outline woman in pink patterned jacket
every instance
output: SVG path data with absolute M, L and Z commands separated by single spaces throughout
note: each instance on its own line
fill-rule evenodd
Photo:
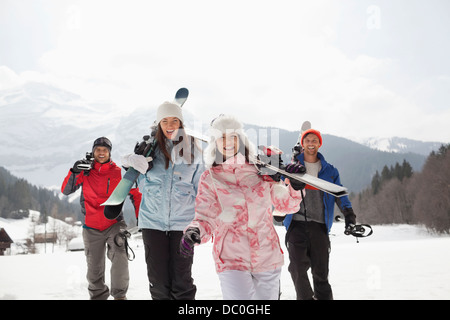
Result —
M 213 254 L 222 289 L 223 298 L 244 300 L 253 299 L 278 299 L 281 268 L 284 263 L 283 254 L 272 217 L 272 208 L 285 213 L 290 213 L 298 210 L 301 199 L 301 192 L 287 186 L 282 182 L 268 181 L 258 174 L 258 169 L 249 160 L 256 156 L 255 149 L 243 131 L 242 124 L 233 117 L 221 115 L 211 124 L 212 138 L 204 153 L 206 168 L 200 179 L 196 201 L 195 218 L 187 228 L 180 245 L 181 253 L 188 256 L 193 254 L 193 245 L 206 242 L 213 237 Z

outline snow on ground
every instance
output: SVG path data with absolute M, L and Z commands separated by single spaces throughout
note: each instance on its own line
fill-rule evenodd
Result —
M 356 238 L 343 235 L 343 223 L 335 223 L 331 233 L 330 282 L 332 286 L 335 299 L 450 299 L 450 236 L 429 235 L 422 227 L 405 225 L 375 226 L 373 235 L 367 238 L 360 239 L 360 243 L 356 243 Z M 57 249 L 55 253 L 0 256 L 0 299 L 88 299 L 87 284 L 85 279 L 86 269 L 84 252 L 66 252 Z M 193 276 L 197 289 L 197 299 L 222 299 L 221 292 L 211 253 L 213 243 L 207 243 L 196 248 L 193 270 Z M 137 233 L 130 241 L 137 258 L 129 264 L 131 277 L 128 295 L 128 299 L 150 299 L 142 239 Z M 284 227 L 276 227 L 282 241 L 285 254 L 285 265 L 282 272 L 281 286 L 282 294 L 281 299 L 288 300 L 295 299 L 295 291 L 287 267 L 289 262 L 287 250 L 284 246 Z M 106 279 L 109 284 L 109 272 L 106 272 Z

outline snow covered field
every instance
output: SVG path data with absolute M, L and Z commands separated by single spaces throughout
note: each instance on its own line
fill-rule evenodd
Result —
M 374 226 L 373 236 L 361 239 L 357 244 L 355 238 L 343 235 L 343 223 L 335 223 L 330 237 L 332 242 L 330 269 L 330 279 L 335 299 L 450 299 L 450 236 L 429 235 L 422 227 L 405 225 L 383 226 Z M 84 253 L 80 251 L 76 252 L 65 252 L 57 249 L 54 253 L 47 249 L 47 254 L 0 256 L 0 299 L 87 299 L 88 295 L 85 277 L 86 270 Z M 197 289 L 197 299 L 221 299 L 221 291 L 211 255 L 212 244 L 208 243 L 196 248 L 193 270 L 193 275 Z M 136 259 L 130 263 L 130 283 L 128 299 L 150 299 L 142 241 L 137 233 L 130 242 L 136 255 Z M 295 291 L 287 267 L 289 262 L 286 248 L 282 247 L 285 253 L 285 264 L 281 278 L 282 293 L 281 300 L 295 300 Z M 284 243 L 284 227 L 277 227 L 280 239 Z M 109 272 L 106 279 L 109 283 Z

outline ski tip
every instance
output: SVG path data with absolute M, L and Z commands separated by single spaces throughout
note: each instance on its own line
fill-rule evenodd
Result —
M 183 88 L 178 89 L 177 93 L 176 91 L 175 99 L 183 99 L 187 98 L 189 94 L 189 90 L 188 89 L 183 87 Z
M 106 205 L 104 209 L 104 215 L 106 219 L 112 220 L 117 219 L 117 218 L 122 212 L 123 202 L 117 205 Z
M 309 121 L 304 121 L 301 127 L 301 131 L 303 132 L 307 130 L 311 129 L 311 122 Z
M 178 104 L 181 108 L 183 106 L 187 99 L 189 94 L 189 90 L 186 88 L 180 88 L 177 92 L 175 96 L 174 103 Z

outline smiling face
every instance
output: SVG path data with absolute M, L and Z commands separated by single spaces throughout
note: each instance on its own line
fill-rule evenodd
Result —
M 223 156 L 224 160 L 225 160 L 237 154 L 240 146 L 239 137 L 237 133 L 231 133 L 229 134 L 225 134 L 220 138 L 216 140 L 217 149 Z
M 162 131 L 166 138 L 171 140 L 175 139 L 176 136 L 177 138 L 178 129 L 180 128 L 181 122 L 178 118 L 174 117 L 166 117 L 168 118 L 163 118 L 160 122 L 160 124 Z
M 95 147 L 93 154 L 95 162 L 96 161 L 99 163 L 103 164 L 109 161 L 110 157 L 110 153 L 108 148 L 106 147 L 100 146 Z
M 317 154 L 320 147 L 320 141 L 319 137 L 315 134 L 313 133 L 309 133 L 311 134 L 306 135 L 303 140 L 303 146 L 305 155 L 305 159 L 307 162 L 307 157 L 317 157 Z

